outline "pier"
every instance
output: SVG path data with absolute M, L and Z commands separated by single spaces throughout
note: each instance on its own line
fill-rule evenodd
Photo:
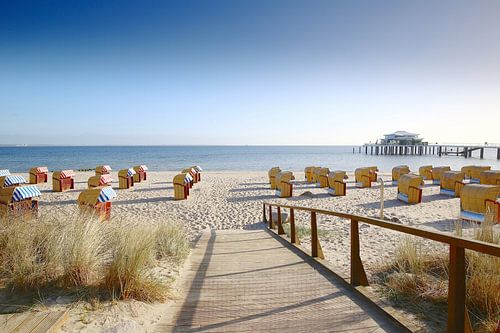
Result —
M 439 144 L 428 144 L 406 145 L 384 144 L 376 144 L 368 143 L 358 147 L 358 153 L 374 155 L 424 155 L 449 156 L 462 156 L 465 158 L 470 158 L 476 150 L 479 152 L 479 158 L 483 159 L 485 155 L 485 150 L 495 150 L 497 160 L 500 160 L 500 144 L 488 145 L 461 145 Z M 355 153 L 356 148 L 353 148 L 353 153 Z

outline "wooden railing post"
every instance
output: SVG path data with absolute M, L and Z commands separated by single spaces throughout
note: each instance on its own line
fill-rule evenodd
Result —
M 272 213 L 272 207 L 273 206 L 269 205 L 269 228 L 272 229 L 274 228 Z
M 282 222 L 281 211 L 281 207 L 278 206 L 277 209 L 277 217 L 278 235 L 286 234 L 283 228 Z
M 294 213 L 294 209 L 292 207 L 290 210 L 290 233 L 291 243 L 293 244 L 300 245 L 300 241 L 296 232 L 295 223 Z
M 317 219 L 316 212 L 312 211 L 311 214 L 311 244 L 312 248 L 311 253 L 312 257 L 318 257 L 322 259 L 324 259 L 324 257 L 319 240 L 317 226 Z
M 354 286 L 358 286 L 360 285 L 365 286 L 369 285 L 363 265 L 360 257 L 359 238 L 359 228 L 357 220 L 351 219 L 351 255 L 350 272 L 351 284 Z
M 266 206 L 264 202 L 263 205 L 263 222 L 265 223 L 267 222 L 266 211 Z
M 448 298 L 448 309 L 447 332 L 454 332 L 461 333 L 465 332 L 466 324 L 466 309 L 465 304 L 466 296 L 465 263 L 465 248 L 450 245 L 449 261 L 449 275 Z

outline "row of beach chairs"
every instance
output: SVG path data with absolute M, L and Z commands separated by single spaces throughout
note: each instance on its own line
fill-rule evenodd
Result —
M 409 204 L 421 203 L 424 180 L 431 180 L 433 185 L 440 185 L 440 194 L 456 197 L 460 197 L 460 215 L 462 219 L 483 222 L 486 214 L 491 215 L 494 222 L 500 223 L 500 170 L 493 170 L 488 166 L 476 166 L 472 165 L 462 167 L 460 171 L 452 171 L 449 166 L 434 167 L 429 165 L 420 167 L 418 174 L 411 173 L 409 166 L 405 165 L 397 165 L 392 170 L 392 184 L 398 186 L 397 199 Z M 305 181 L 321 188 L 327 188 L 327 192 L 333 196 L 341 196 L 346 195 L 346 182 L 348 178 L 345 171 L 331 171 L 327 168 L 311 166 L 305 168 Z M 271 188 L 276 190 L 276 195 L 283 198 L 292 196 L 294 178 L 292 171 L 283 171 L 278 167 L 272 167 L 268 173 L 269 181 Z M 375 165 L 355 169 L 355 186 L 361 188 L 369 188 L 378 178 L 378 169 Z

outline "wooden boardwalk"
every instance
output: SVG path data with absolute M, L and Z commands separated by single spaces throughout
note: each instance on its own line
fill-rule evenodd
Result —
M 331 332 L 398 332 L 404 330 L 381 311 L 368 302 L 359 294 L 312 259 L 284 244 L 278 237 L 266 230 L 228 230 L 207 232 L 200 240 L 192 254 L 181 283 L 183 297 L 174 303 L 171 313 L 157 327 L 158 332 Z

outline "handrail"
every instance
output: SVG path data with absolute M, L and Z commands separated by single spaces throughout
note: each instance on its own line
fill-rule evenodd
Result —
M 282 224 L 281 208 L 290 209 L 290 242 L 299 246 L 300 241 L 296 232 L 295 223 L 295 210 L 311 212 L 311 257 L 324 258 L 317 231 L 317 215 L 320 214 L 350 219 L 351 223 L 351 234 L 350 283 L 354 286 L 368 286 L 368 280 L 360 257 L 359 234 L 359 222 L 365 223 L 419 237 L 447 244 L 449 245 L 449 275 L 447 332 L 462 332 L 471 331 L 470 323 L 465 304 L 466 296 L 465 248 L 470 250 L 494 256 L 500 257 L 500 245 L 460 237 L 436 231 L 431 231 L 374 218 L 352 214 L 320 209 L 264 202 L 263 207 L 263 220 L 268 223 L 269 229 L 274 229 L 274 223 L 272 213 L 272 208 L 277 207 L 277 225 L 278 235 L 286 234 Z M 269 220 L 266 215 L 267 207 L 269 211 Z

